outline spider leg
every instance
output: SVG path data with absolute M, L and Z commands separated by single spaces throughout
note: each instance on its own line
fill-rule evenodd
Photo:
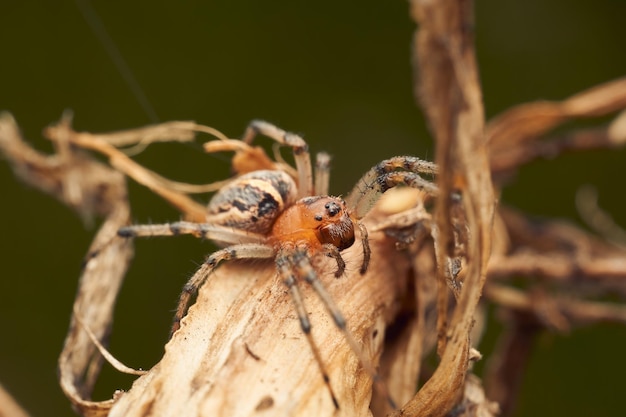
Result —
M 323 362 L 319 350 L 312 337 L 310 320 L 303 301 L 301 293 L 297 285 L 296 279 L 292 271 L 292 259 L 286 253 L 281 253 L 276 259 L 276 264 L 279 274 L 288 288 L 297 313 L 301 329 L 305 335 L 310 346 L 323 378 L 324 382 L 328 389 L 334 405 L 336 409 L 340 408 L 334 392 L 330 383 L 330 379 Z
M 337 264 L 337 269 L 334 275 L 337 278 L 341 277 L 344 274 L 346 266 L 345 262 L 342 257 L 338 248 L 332 244 L 323 244 L 324 254 L 327 256 L 334 258 Z
M 336 304 L 319 279 L 307 256 L 306 252 L 302 251 L 298 251 L 293 257 L 294 266 L 295 272 L 297 277 L 302 278 L 313 288 L 331 316 L 336 326 L 341 332 L 351 348 L 356 355 L 360 363 L 372 379 L 376 387 L 393 409 L 397 408 L 394 401 L 392 400 L 384 383 L 378 374 L 370 360 L 365 355 L 361 347 L 347 327 L 345 318 Z
M 377 177 L 372 181 L 361 179 L 347 197 L 346 201 L 348 206 L 357 219 L 363 218 L 371 209 L 374 205 L 387 190 L 401 184 L 422 190 L 431 195 L 436 195 L 438 191 L 437 186 L 433 183 L 424 179 L 414 172 L 400 171 L 392 171 L 381 175 Z
M 394 187 L 399 184 L 403 184 L 423 190 L 430 194 L 435 195 L 438 189 L 432 182 L 423 179 L 418 174 L 436 175 L 438 171 L 436 164 L 410 156 L 398 156 L 383 161 L 372 168 L 365 174 L 361 178 L 350 192 L 346 200 L 348 207 L 350 207 L 357 219 L 363 218 L 369 211 L 382 194 L 390 188 Z
M 369 245 L 367 229 L 360 221 L 371 209 L 374 205 L 387 190 L 401 184 L 422 190 L 431 195 L 437 195 L 438 189 L 435 184 L 422 178 L 419 174 L 435 175 L 438 171 L 436 164 L 410 156 L 398 156 L 383 161 L 376 165 L 364 174 L 347 196 L 346 204 L 357 223 L 360 232 L 363 249 L 363 260 L 360 271 L 363 275 L 368 268 L 371 252 Z
M 330 171 L 330 155 L 324 152 L 316 153 L 315 178 L 314 184 L 315 184 L 314 191 L 316 195 L 321 195 L 323 196 L 328 195 L 329 191 Z
M 171 333 L 172 335 L 180 328 L 180 322 L 186 313 L 188 308 L 190 299 L 206 281 L 211 273 L 215 270 L 220 262 L 236 259 L 266 259 L 274 257 L 275 253 L 273 247 L 262 244 L 249 243 L 243 244 L 233 245 L 217 251 L 210 255 L 194 275 L 188 281 L 184 286 L 179 299 L 178 304 L 174 318 Z
M 300 136 L 290 132 L 287 132 L 267 122 L 258 120 L 254 120 L 248 126 L 242 138 L 245 143 L 250 144 L 257 134 L 261 134 L 278 142 L 279 144 L 291 147 L 293 151 L 298 173 L 298 183 L 299 193 L 298 198 L 314 195 L 312 167 L 307 143 Z
M 363 175 L 360 182 L 369 183 L 373 182 L 377 178 L 387 173 L 400 169 L 408 172 L 412 172 L 420 174 L 435 175 L 438 173 L 438 168 L 436 164 L 432 162 L 423 160 L 412 156 L 397 156 L 381 161 Z
M 119 236 L 128 238 L 158 236 L 171 236 L 189 234 L 199 238 L 208 239 L 218 242 L 229 243 L 262 243 L 266 238 L 262 235 L 245 231 L 240 229 L 205 223 L 198 223 L 182 221 L 178 222 L 154 225 L 134 225 L 121 228 L 117 231 Z

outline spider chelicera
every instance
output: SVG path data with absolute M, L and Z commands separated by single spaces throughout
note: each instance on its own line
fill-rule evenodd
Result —
M 337 262 L 336 277 L 340 277 L 347 268 L 340 252 L 353 245 L 358 234 L 362 245 L 361 273 L 366 273 L 370 259 L 370 251 L 367 231 L 361 220 L 385 191 L 400 184 L 420 189 L 433 195 L 438 191 L 434 184 L 422 178 L 419 174 L 435 175 L 437 170 L 435 164 L 409 156 L 399 156 L 382 161 L 364 175 L 345 199 L 328 195 L 329 179 L 329 156 L 324 153 L 317 154 L 315 180 L 307 144 L 301 137 L 263 121 L 252 121 L 240 141 L 218 142 L 214 150 L 233 150 L 237 152 L 235 158 L 245 155 L 251 160 L 255 149 L 249 146 L 257 134 L 264 135 L 293 150 L 296 167 L 295 181 L 288 169 L 279 168 L 280 164 L 269 165 L 261 153 L 262 162 L 252 162 L 252 166 L 272 168 L 253 170 L 232 180 L 214 195 L 207 207 L 206 222 L 199 223 L 183 221 L 158 225 L 134 225 L 122 228 L 118 233 L 121 237 L 166 236 L 188 234 L 212 240 L 224 248 L 211 254 L 184 286 L 174 318 L 173 333 L 177 330 L 193 296 L 222 261 L 241 259 L 274 259 L 278 275 L 289 290 L 303 331 L 308 340 L 334 403 L 339 408 L 318 350 L 311 336 L 311 326 L 298 285 L 301 281 L 307 282 L 318 295 L 364 368 L 375 378 L 375 370 L 362 353 L 358 343 L 347 329 L 343 315 L 318 278 L 312 259 L 318 256 L 330 256 Z

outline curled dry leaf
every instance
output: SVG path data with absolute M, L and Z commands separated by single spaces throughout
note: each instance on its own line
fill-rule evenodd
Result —
M 109 333 L 112 322 L 114 304 L 132 254 L 131 242 L 114 239 L 118 228 L 128 223 L 130 215 L 124 177 L 118 172 L 73 149 L 65 137 L 61 136 L 54 143 L 58 153 L 48 156 L 37 152 L 24 142 L 12 116 L 4 112 L 0 117 L 0 149 L 11 165 L 16 175 L 25 182 L 51 195 L 75 210 L 84 218 L 90 219 L 94 216 L 104 216 L 105 220 L 95 238 L 89 251 L 101 250 L 97 257 L 88 257 L 85 262 L 74 307 L 75 314 L 80 314 L 83 321 L 100 341 L 105 340 Z M 59 360 L 59 372 L 61 387 L 79 413 L 85 416 L 106 416 L 113 401 L 95 402 L 89 399 L 97 378 L 103 359 L 85 331 L 73 317 Z M 62 123 L 70 124 L 67 115 Z

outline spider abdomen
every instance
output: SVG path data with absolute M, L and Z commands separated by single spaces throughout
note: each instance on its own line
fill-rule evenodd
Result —
M 207 222 L 249 231 L 254 233 L 265 234 L 269 233 L 277 217 L 295 201 L 297 193 L 295 182 L 286 172 L 274 170 L 259 170 L 244 175 L 234 180 L 213 196 L 208 205 Z
M 295 244 L 303 242 L 312 247 L 318 247 L 324 244 L 331 244 L 341 250 L 349 247 L 355 242 L 354 223 L 348 212 L 345 202 L 341 198 L 326 196 L 314 196 L 300 199 L 296 203 L 289 207 L 277 218 L 271 231 L 270 239 L 278 243 L 290 242 Z

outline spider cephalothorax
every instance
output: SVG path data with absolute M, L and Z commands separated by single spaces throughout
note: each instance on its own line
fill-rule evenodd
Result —
M 224 247 L 209 256 L 200 269 L 192 276 L 183 289 L 175 316 L 173 332 L 177 330 L 187 310 L 191 297 L 206 280 L 221 261 L 236 259 L 274 259 L 278 275 L 289 289 L 303 330 L 307 337 L 334 402 L 338 406 L 318 351 L 310 335 L 311 326 L 298 287 L 299 282 L 306 281 L 317 293 L 362 364 L 371 375 L 375 376 L 374 368 L 365 358 L 358 343 L 347 329 L 344 317 L 319 280 L 311 259 L 321 254 L 331 257 L 338 263 L 335 276 L 340 277 L 347 268 L 340 252 L 354 244 L 358 234 L 362 245 L 361 273 L 365 273 L 371 259 L 367 230 L 361 221 L 384 191 L 401 184 L 421 189 L 431 194 L 436 193 L 436 188 L 432 183 L 421 178 L 417 173 L 436 174 L 435 164 L 408 156 L 401 156 L 382 161 L 365 174 L 345 199 L 328 196 L 328 155 L 318 153 L 315 181 L 307 145 L 301 137 L 284 131 L 266 122 L 253 121 L 240 141 L 218 143 L 220 150 L 233 150 L 238 152 L 236 160 L 242 161 L 241 149 L 252 150 L 259 156 L 258 149 L 248 146 L 258 132 L 293 149 L 296 166 L 295 181 L 289 173 L 289 167 L 284 169 L 267 158 L 258 169 L 241 175 L 217 192 L 208 205 L 205 223 L 182 222 L 160 225 L 136 225 L 120 229 L 119 235 L 125 237 L 189 234 L 210 239 Z
M 354 221 L 349 214 L 345 202 L 339 198 L 327 196 L 314 196 L 302 198 L 279 215 L 271 231 L 270 241 L 279 243 L 285 241 L 296 243 L 300 241 L 307 241 L 313 249 L 319 249 L 325 245 L 332 245 L 340 251 L 351 246 L 355 242 Z

